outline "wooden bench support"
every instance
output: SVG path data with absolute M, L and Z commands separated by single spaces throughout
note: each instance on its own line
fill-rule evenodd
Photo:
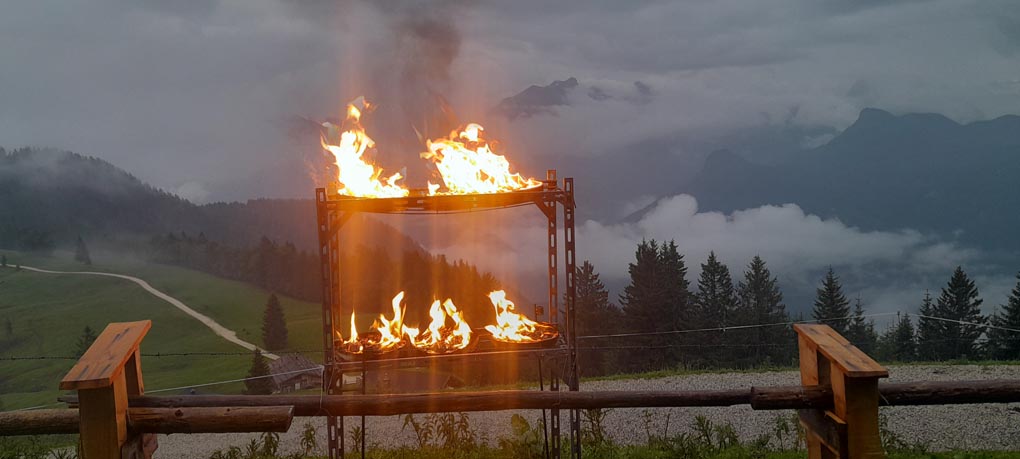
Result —
M 807 434 L 808 458 L 813 459 L 846 458 L 861 459 L 873 459 L 886 458 L 881 443 L 878 421 L 879 394 L 878 379 L 888 377 L 888 371 L 828 326 L 820 324 L 798 324 L 793 326 L 798 335 L 802 386 L 830 388 L 832 396 L 832 409 L 811 409 L 799 410 L 799 416 Z
M 142 340 L 151 327 L 151 321 L 146 320 L 137 322 L 110 323 L 59 384 L 61 390 L 78 390 L 80 446 L 82 459 L 149 459 L 156 448 L 155 436 L 149 434 L 136 434 L 128 431 L 128 396 L 141 396 L 144 390 L 141 372 L 139 347 Z

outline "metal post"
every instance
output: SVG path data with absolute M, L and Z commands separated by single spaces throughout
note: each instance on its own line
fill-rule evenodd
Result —
M 574 191 L 574 185 L 573 178 L 564 178 L 564 200 L 563 204 L 564 218 L 565 266 L 567 339 L 568 343 L 568 371 L 567 380 L 570 391 L 579 391 L 579 379 L 577 361 L 576 319 L 576 284 L 575 280 L 576 270 L 575 212 Z M 577 459 L 581 457 L 580 436 L 580 414 L 578 410 L 570 410 L 570 432 L 571 456 Z
M 318 232 L 322 296 L 323 344 L 323 359 L 324 367 L 322 380 L 323 390 L 332 395 L 337 383 L 334 355 L 335 326 L 334 317 L 334 293 L 339 285 L 334 286 L 335 275 L 333 271 L 333 250 L 332 219 L 327 204 L 327 193 L 325 188 L 316 188 L 316 195 L 317 231 Z M 338 420 L 336 416 L 328 415 L 327 420 L 327 427 L 328 453 L 330 459 L 341 459 L 343 450 L 342 425 L 342 418 Z M 342 387 L 342 372 L 339 383 Z
M 549 297 L 548 307 L 549 319 L 551 323 L 558 324 L 558 277 L 557 222 L 556 211 L 557 201 L 552 198 L 548 198 L 544 203 L 547 208 L 548 225 L 547 229 L 548 259 Z M 547 170 L 547 175 L 546 190 L 555 189 L 557 185 L 556 170 Z

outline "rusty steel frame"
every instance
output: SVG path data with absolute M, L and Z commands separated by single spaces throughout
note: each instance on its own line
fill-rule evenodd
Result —
M 414 190 L 409 197 L 369 199 L 330 195 L 325 188 L 317 188 L 315 194 L 323 300 L 322 304 L 324 360 L 323 385 L 325 393 L 332 395 L 343 394 L 343 370 L 335 353 L 339 318 L 343 316 L 340 287 L 342 270 L 340 259 L 341 229 L 353 213 L 416 214 L 437 214 L 466 212 L 534 205 L 547 217 L 547 231 L 549 291 L 547 315 L 550 323 L 564 326 L 561 330 L 566 338 L 567 365 L 563 376 L 560 364 L 549 365 L 551 391 L 558 391 L 560 379 L 564 379 L 570 391 L 579 391 L 574 313 L 576 298 L 575 272 L 576 264 L 574 183 L 572 178 L 564 179 L 562 189 L 558 184 L 555 170 L 549 170 L 542 186 L 527 190 L 492 194 L 429 196 L 419 190 Z M 344 417 L 327 416 L 327 438 L 330 459 L 341 459 L 345 450 Z M 565 303 L 565 323 L 561 325 L 559 313 L 558 205 L 563 207 Z M 569 410 L 569 431 L 570 457 L 580 459 L 580 414 L 578 410 Z M 553 458 L 561 458 L 560 444 L 561 432 L 559 409 L 552 408 L 549 419 L 550 451 Z M 364 361 L 361 367 L 362 383 L 359 392 L 364 393 L 366 381 Z M 362 416 L 362 458 L 365 453 L 364 420 Z

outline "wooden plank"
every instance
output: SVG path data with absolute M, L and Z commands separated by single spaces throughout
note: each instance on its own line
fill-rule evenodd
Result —
M 61 382 L 59 387 L 63 390 L 90 389 L 110 386 L 118 376 L 123 374 L 125 364 L 135 353 L 145 335 L 151 327 L 151 321 L 145 320 L 136 322 L 114 323 L 109 324 L 92 345 L 66 375 Z
M 853 378 L 838 374 L 839 369 L 834 369 L 831 377 L 833 396 L 833 412 L 847 423 L 847 447 L 848 455 L 842 456 L 858 459 L 882 459 L 886 457 L 882 447 L 878 421 L 879 394 L 878 389 L 878 378 Z
M 822 324 L 795 324 L 794 329 L 799 336 L 814 344 L 822 355 L 833 364 L 840 368 L 842 373 L 850 377 L 888 377 L 888 370 L 833 331 L 829 326 Z
M 64 434 L 75 434 L 79 432 L 79 421 L 78 410 L 70 409 L 41 409 L 39 410 L 14 411 L 0 412 L 0 436 L 35 435 Z
M 801 421 L 823 446 L 839 457 L 846 458 L 848 449 L 847 440 L 847 423 L 831 412 L 827 411 L 811 409 L 797 410 Z
M 121 448 L 128 437 L 126 414 L 127 408 L 127 397 L 124 373 L 120 372 L 111 386 L 87 389 L 79 389 L 79 427 L 81 447 L 83 459 L 112 459 L 120 457 Z

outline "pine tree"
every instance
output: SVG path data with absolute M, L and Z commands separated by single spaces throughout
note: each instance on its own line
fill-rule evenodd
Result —
M 576 333 L 580 336 L 604 334 L 610 334 L 618 331 L 618 326 L 621 316 L 620 311 L 609 302 L 609 294 L 591 262 L 586 260 L 577 268 L 575 277 L 576 295 L 575 309 Z M 599 350 L 584 349 L 579 352 L 579 361 L 580 371 L 585 375 L 601 375 L 607 373 L 607 365 L 610 360 L 605 353 Z M 584 344 L 594 344 L 591 340 Z
M 738 301 L 736 325 L 753 325 L 789 322 L 790 318 L 783 303 L 783 295 L 779 288 L 777 279 L 773 277 L 764 260 L 756 254 L 744 272 L 744 280 L 738 283 L 737 289 Z M 792 357 L 796 348 L 792 329 L 788 326 L 766 326 L 749 328 L 739 332 L 740 342 L 752 346 L 747 357 L 754 359 L 748 364 L 755 365 L 788 362 Z M 790 342 L 791 346 L 775 346 L 784 342 Z
M 937 316 L 938 312 L 929 291 L 926 291 L 919 310 L 919 316 L 917 328 L 917 357 L 924 360 L 937 360 L 942 353 L 940 347 L 945 345 L 942 336 L 943 330 L 942 328 L 943 322 L 932 318 Z
M 845 336 L 848 329 L 848 322 L 846 318 L 850 315 L 849 301 L 842 292 L 842 287 L 832 268 L 830 267 L 823 282 L 822 287 L 816 290 L 817 297 L 814 303 L 813 315 L 814 319 L 831 327 L 838 333 Z
M 1001 306 L 1001 310 L 991 318 L 991 323 L 995 328 L 989 328 L 987 332 L 989 352 L 990 356 L 995 359 L 1014 360 L 1020 359 L 1020 272 L 1017 276 L 1017 283 L 1007 300 L 1007 303 Z
M 269 297 L 265 306 L 263 318 L 262 333 L 263 343 L 268 350 L 276 351 L 284 349 L 288 346 L 288 332 L 283 311 L 277 296 L 273 293 Z
M 246 389 L 245 393 L 249 395 L 270 395 L 273 391 L 273 384 L 272 379 L 267 375 L 270 375 L 270 369 L 267 361 L 260 349 L 256 348 L 253 353 L 252 363 L 246 378 L 245 383 Z
M 89 252 L 85 243 L 80 234 L 77 238 L 75 254 L 75 260 L 86 265 L 90 265 L 92 264 Z
M 980 306 L 982 302 L 975 284 L 958 265 L 937 301 L 934 314 L 922 314 L 943 319 L 936 327 L 930 325 L 926 327 L 937 329 L 938 335 L 927 335 L 925 343 L 918 343 L 922 346 L 932 346 L 934 359 L 944 360 L 977 357 L 979 344 L 978 340 L 984 331 L 987 318 L 981 314 Z M 931 321 L 936 319 L 921 319 Z
M 915 360 L 917 356 L 917 347 L 914 327 L 908 314 L 902 314 L 897 320 L 880 338 L 881 347 L 881 355 L 883 359 L 898 362 L 907 362 Z
M 683 255 L 679 253 L 678 245 L 672 240 L 667 243 L 663 243 L 660 247 L 658 259 L 661 272 L 660 284 L 664 302 L 662 309 L 666 316 L 660 316 L 660 321 L 666 324 L 667 330 L 682 330 L 691 328 L 690 324 L 692 319 L 690 284 L 686 278 L 687 270 Z M 666 353 L 664 365 L 669 366 L 674 366 L 685 359 L 689 354 L 678 346 L 684 343 L 684 336 L 680 334 L 670 334 L 662 337 L 663 344 L 670 347 Z
M 85 326 L 82 334 L 76 343 L 76 357 L 81 357 L 97 339 L 97 335 L 89 326 Z
M 0 266 L 6 267 L 7 265 L 7 258 L 5 254 L 1 255 L 0 256 Z
M 866 354 L 872 354 L 877 348 L 878 337 L 874 327 L 874 321 L 865 318 L 862 302 L 859 295 L 855 302 L 855 306 L 852 314 L 852 318 L 848 326 L 846 338 L 853 344 Z
M 692 307 L 692 322 L 695 328 L 722 328 L 731 324 L 737 304 L 737 300 L 728 268 L 717 259 L 714 252 L 710 252 L 708 260 L 701 266 L 702 270 L 698 282 L 698 292 L 693 296 Z M 706 347 L 697 354 L 701 360 L 715 364 L 728 361 L 730 356 L 716 348 Z M 696 336 L 700 344 L 715 346 L 723 344 L 723 331 L 712 331 L 698 332 Z

